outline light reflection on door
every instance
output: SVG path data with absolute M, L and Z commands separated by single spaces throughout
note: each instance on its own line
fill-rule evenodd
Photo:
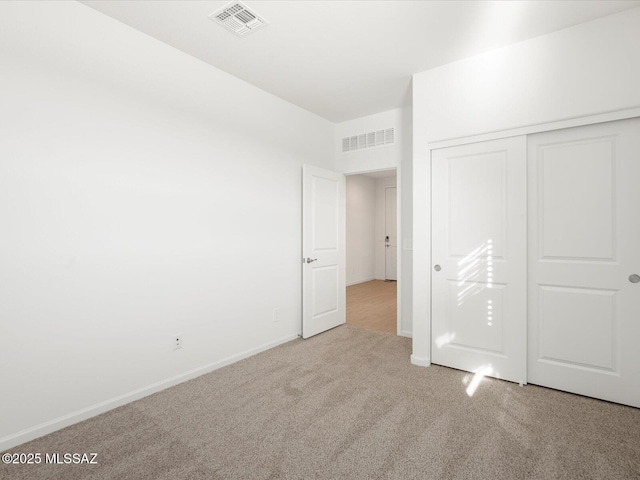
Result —
M 434 264 L 432 271 L 432 362 L 481 374 L 477 377 L 490 376 L 526 383 L 526 250 L 522 248 L 526 243 L 526 146 L 524 136 L 432 151 L 432 256 Z

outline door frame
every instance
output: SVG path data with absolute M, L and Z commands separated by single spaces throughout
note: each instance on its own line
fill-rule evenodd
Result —
M 413 273 L 413 334 L 411 363 L 418 366 L 430 366 L 432 341 L 431 328 L 431 267 L 433 263 L 431 248 L 432 226 L 431 213 L 432 209 L 431 194 L 431 165 L 432 151 L 437 149 L 510 137 L 544 132 L 548 131 L 640 117 L 640 107 L 618 111 L 573 118 L 523 127 L 453 139 L 444 139 L 429 143 L 425 137 L 414 132 L 413 151 Z M 426 296 L 423 292 L 429 292 Z
M 393 167 L 370 169 L 340 172 L 346 176 L 350 176 L 378 172 L 395 170 L 396 172 L 397 203 L 396 208 L 396 214 L 397 242 L 398 246 L 397 251 L 397 280 L 396 285 L 397 293 L 396 335 L 412 338 L 412 332 L 403 331 L 402 326 L 402 247 L 403 243 L 402 236 L 402 200 L 401 202 L 402 183 L 401 166 L 397 165 Z
M 399 248 L 398 221 L 398 207 L 397 209 L 398 201 L 398 195 L 397 178 L 396 180 L 396 186 L 384 186 L 384 203 L 385 207 L 384 218 L 384 233 L 387 233 L 387 222 L 386 213 L 387 215 L 386 202 L 387 194 L 389 189 L 394 188 L 396 189 L 396 265 L 396 283 L 399 279 L 398 268 L 399 252 Z M 385 280 L 387 280 L 387 271 L 386 250 L 385 251 Z M 386 244 L 384 248 L 386 249 Z

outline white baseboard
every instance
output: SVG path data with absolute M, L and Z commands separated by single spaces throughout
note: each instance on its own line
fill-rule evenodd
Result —
M 411 357 L 411 363 L 414 365 L 420 366 L 427 367 L 431 365 L 430 358 L 428 357 L 418 357 L 412 354 Z
M 346 284 L 347 287 L 350 286 L 354 285 L 371 281 L 375 280 L 375 278 L 371 277 L 372 278 L 362 279 L 350 282 Z
M 413 336 L 411 331 L 401 331 L 400 334 L 400 336 L 410 338 L 414 337 Z
M 4 451 L 87 419 L 155 393 L 213 371 L 295 339 L 300 335 L 296 333 L 252 349 L 204 366 L 193 369 L 184 373 L 113 398 L 90 406 L 10 435 L 0 438 L 0 452 Z

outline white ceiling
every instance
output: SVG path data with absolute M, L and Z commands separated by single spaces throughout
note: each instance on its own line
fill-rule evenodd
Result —
M 268 1 L 246 0 L 245 4 L 268 21 L 269 25 L 240 39 L 207 17 L 230 2 L 224 1 L 180 1 L 84 0 L 85 4 L 235 76 L 333 122 L 339 122 L 411 104 L 411 74 L 510 44 L 565 28 L 640 5 L 640 1 L 414 1 Z

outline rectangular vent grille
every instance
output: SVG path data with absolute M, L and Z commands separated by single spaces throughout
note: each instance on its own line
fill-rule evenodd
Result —
M 379 130 L 372 132 L 364 133 L 349 137 L 342 138 L 342 153 L 346 153 L 358 150 L 392 144 L 395 142 L 395 128 L 388 128 L 383 130 Z
M 268 22 L 261 17 L 254 11 L 249 9 L 246 5 L 241 2 L 232 2 L 209 16 L 210 19 L 223 26 L 238 36 L 242 37 L 268 24 Z

